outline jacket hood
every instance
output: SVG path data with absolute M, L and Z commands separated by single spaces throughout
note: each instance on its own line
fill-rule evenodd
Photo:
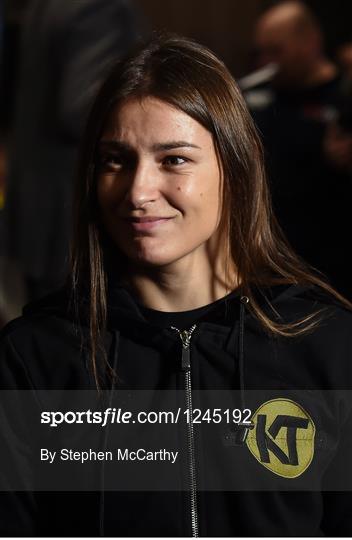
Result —
M 112 335 L 116 331 L 146 344 L 153 344 L 167 353 L 179 338 L 170 328 L 161 328 L 144 317 L 137 300 L 131 292 L 123 285 L 116 283 L 109 288 L 107 298 L 107 329 Z M 256 301 L 269 316 L 276 318 L 278 314 L 283 315 L 286 322 L 295 320 L 310 313 L 312 309 L 312 297 L 317 301 L 321 293 L 316 287 L 301 285 L 277 285 L 271 287 L 256 289 L 254 293 Z M 257 332 L 264 332 L 263 326 L 251 315 L 250 303 L 240 301 L 243 297 L 240 287 L 227 297 L 222 298 L 210 305 L 206 313 L 198 319 L 198 324 L 205 324 L 222 328 L 232 329 L 232 337 L 228 344 L 232 343 L 235 338 L 243 309 L 241 326 L 254 327 Z M 24 316 L 31 318 L 52 316 L 69 320 L 87 330 L 89 326 L 89 305 L 87 296 L 81 299 L 77 309 L 73 306 L 72 297 L 68 288 L 64 288 L 36 302 L 28 304 L 23 311 Z M 225 299 L 228 299 L 226 303 L 226 310 L 224 309 Z
M 116 284 L 109 288 L 107 298 L 107 315 L 108 327 L 129 328 L 132 322 L 139 330 L 157 328 L 160 332 L 160 328 L 147 321 L 140 310 L 138 302 L 132 293 L 124 285 Z M 274 306 L 276 311 L 280 305 L 287 305 L 289 300 L 301 298 L 326 301 L 329 297 L 329 303 L 335 303 L 326 293 L 312 285 L 278 285 L 254 290 L 255 298 L 264 311 L 272 312 Z M 27 304 L 23 309 L 23 316 L 30 317 L 54 315 L 72 320 L 75 320 L 75 311 L 71 293 L 66 286 L 39 300 Z M 87 325 L 89 305 L 87 295 L 80 300 L 78 308 L 80 324 Z M 240 287 L 231 296 L 231 302 L 239 306 L 242 294 Z M 218 302 L 214 302 L 214 309 L 221 304 L 221 298 Z

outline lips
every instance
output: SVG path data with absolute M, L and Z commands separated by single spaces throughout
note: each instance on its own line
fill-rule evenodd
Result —
M 147 231 L 151 229 L 154 229 L 173 219 L 173 217 L 166 217 L 148 216 L 137 218 L 132 217 L 126 218 L 128 222 L 133 229 L 137 231 Z
M 126 218 L 129 220 L 129 221 L 141 223 L 153 221 L 157 221 L 165 219 L 172 219 L 168 217 L 156 216 L 152 216 L 136 217 L 132 217 L 134 216 Z

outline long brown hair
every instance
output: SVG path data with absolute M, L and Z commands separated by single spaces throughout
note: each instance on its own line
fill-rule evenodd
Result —
M 256 300 L 254 289 L 279 284 L 302 284 L 318 286 L 347 307 L 352 308 L 351 304 L 334 290 L 322 277 L 297 256 L 288 244 L 272 212 L 265 173 L 262 145 L 239 88 L 224 64 L 207 48 L 189 39 L 168 35 L 155 37 L 127 58 L 115 64 L 96 98 L 89 117 L 82 148 L 79 168 L 75 214 L 76 222 L 72 253 L 72 289 L 77 298 L 85 289 L 89 302 L 89 317 L 91 353 L 95 375 L 97 377 L 96 353 L 105 330 L 107 311 L 107 276 L 104 252 L 104 232 L 100 222 L 96 192 L 97 174 L 97 148 L 105 124 L 114 107 L 128 98 L 156 97 L 178 108 L 197 121 L 211 133 L 223 175 L 223 221 L 226 225 L 230 258 L 235 264 L 243 295 L 248 296 L 253 315 L 274 335 L 293 336 L 307 332 L 319 323 L 319 312 L 310 313 L 302 319 L 285 324 L 275 311 L 269 316 Z

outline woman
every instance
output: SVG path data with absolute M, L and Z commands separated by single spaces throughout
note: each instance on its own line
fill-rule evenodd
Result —
M 127 59 L 115 65 L 101 89 L 92 108 L 81 153 L 71 274 L 67 290 L 26 309 L 23 317 L 8 326 L 2 337 L 2 388 L 49 389 L 111 389 L 109 400 L 122 389 L 179 390 L 190 416 L 179 433 L 187 445 L 174 470 L 181 486 L 158 491 L 150 484 L 139 491 L 121 491 L 121 484 L 103 473 L 104 482 L 110 481 L 111 492 L 102 487 L 101 493 L 20 495 L 3 501 L 16 520 L 4 519 L 3 532 L 25 534 L 145 536 L 334 535 L 352 533 L 350 485 L 347 466 L 349 406 L 348 394 L 351 384 L 351 305 L 299 259 L 286 243 L 271 212 L 260 141 L 234 80 L 220 60 L 206 48 L 185 38 L 169 37 L 156 38 Z M 221 408 L 223 396 L 235 395 L 238 389 L 240 394 L 235 404 L 241 413 L 233 422 Z M 195 406 L 212 417 L 200 423 L 191 423 Z M 143 480 L 130 477 L 140 487 Z

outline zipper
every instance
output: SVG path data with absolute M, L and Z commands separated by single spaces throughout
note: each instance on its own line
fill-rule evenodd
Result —
M 188 451 L 189 480 L 190 490 L 190 503 L 191 523 L 192 537 L 199 537 L 198 526 L 197 493 L 196 471 L 195 456 L 195 450 L 193 424 L 193 415 L 192 394 L 191 375 L 190 352 L 190 343 L 191 337 L 197 325 L 193 325 L 189 330 L 180 330 L 174 326 L 170 327 L 179 334 L 182 344 L 182 353 L 181 362 L 182 370 L 185 374 L 186 405 L 189 412 L 187 427 Z

